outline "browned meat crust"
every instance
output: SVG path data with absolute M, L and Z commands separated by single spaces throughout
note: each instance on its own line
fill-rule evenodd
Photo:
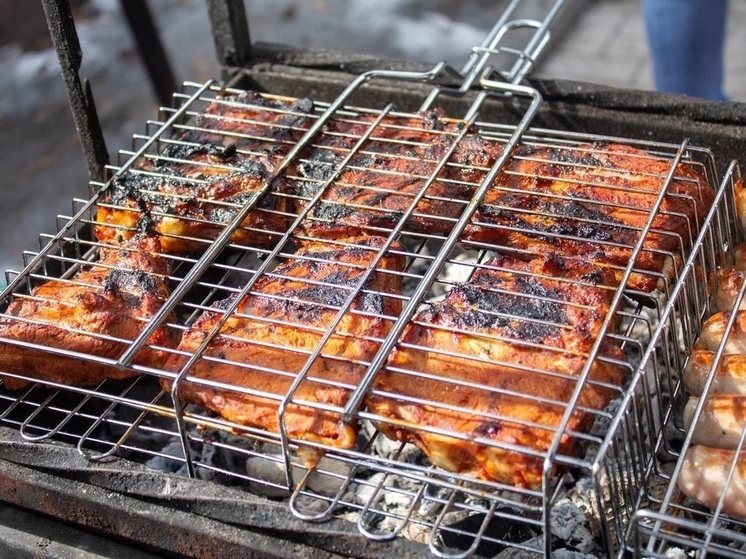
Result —
M 310 127 L 312 123 L 313 102 L 309 98 L 291 99 L 271 99 L 254 92 L 244 92 L 238 95 L 219 96 L 189 122 L 189 127 L 181 136 L 182 140 L 203 144 L 213 144 L 225 146 L 233 146 L 238 149 L 260 154 L 264 153 L 278 156 L 285 155 Z
M 589 144 L 573 148 L 520 146 L 496 180 L 463 236 L 465 244 L 480 243 L 522 249 L 532 254 L 553 253 L 613 267 L 620 279 L 670 168 L 670 163 L 632 147 L 614 144 Z M 657 287 L 665 268 L 674 264 L 665 254 L 678 254 L 690 245 L 714 199 L 714 190 L 693 167 L 681 164 L 662 204 L 652 223 L 653 229 L 646 238 L 643 251 L 637 260 L 634 273 L 627 286 L 633 289 L 651 291 Z
M 441 118 L 438 112 L 430 111 L 417 118 L 389 116 L 376 126 L 369 138 L 312 208 L 302 226 L 302 233 L 309 236 L 332 238 L 351 234 L 383 234 L 393 229 L 423 189 L 457 138 L 458 126 L 453 122 Z M 458 143 L 446 166 L 437 175 L 437 179 L 427 187 L 426 195 L 418 202 L 414 213 L 405 226 L 405 231 L 435 234 L 448 234 L 479 182 L 502 152 L 502 147 L 470 133 Z M 305 161 L 298 166 L 299 173 L 307 179 L 297 187 L 299 213 L 330 177 L 355 144 L 368 131 L 374 118 L 366 115 L 354 121 L 334 120 L 329 122 Z
M 150 236 L 137 236 L 119 248 L 102 248 L 99 262 L 87 265 L 71 281 L 51 280 L 33 289 L 30 297 L 18 297 L 11 302 L 4 316 L 0 320 L 0 337 L 110 359 L 118 358 L 160 308 L 170 294 L 167 279 L 170 269 L 168 262 L 157 254 L 160 249 L 157 238 Z M 0 347 L 0 370 L 34 377 L 44 381 L 80 386 L 94 385 L 108 378 L 116 379 L 132 377 L 135 372 L 41 350 L 2 343 Z M 164 325 L 158 327 L 147 343 L 162 348 L 174 348 L 178 343 L 178 332 Z M 155 347 L 144 346 L 135 357 L 135 363 L 152 367 L 160 366 L 164 359 L 163 352 Z M 24 388 L 28 382 L 8 377 L 3 379 L 5 386 L 12 389 Z
M 237 213 L 267 182 L 281 159 L 299 139 L 310 124 L 311 101 L 304 98 L 293 103 L 269 100 L 252 93 L 231 97 L 219 98 L 193 119 L 180 138 L 185 144 L 169 144 L 156 158 L 139 161 L 133 170 L 113 184 L 100 203 L 97 214 L 96 235 L 99 240 L 110 243 L 129 238 L 136 232 L 144 211 L 149 212 L 155 228 L 162 236 L 163 251 L 169 254 L 185 254 L 201 252 L 214 240 Z M 269 191 L 249 214 L 231 238 L 231 242 L 258 248 L 269 248 L 289 227 L 291 206 L 286 196 L 286 180 L 278 179 L 270 186 Z
M 420 313 L 405 330 L 387 365 L 374 380 L 374 391 L 367 399 L 369 410 L 381 417 L 378 428 L 389 437 L 416 444 L 439 467 L 485 479 L 533 489 L 541 486 L 543 457 L 555 436 L 568 402 L 609 307 L 613 291 L 599 286 L 614 284 L 608 272 L 596 266 L 551 256 L 526 262 L 505 256 L 497 256 L 475 274 L 471 282 L 454 286 L 443 301 Z M 602 409 L 621 385 L 624 368 L 608 361 L 624 359 L 620 348 L 605 342 L 581 393 L 579 403 L 560 442 L 559 453 L 569 455 L 576 451 L 578 440 L 571 432 L 588 430 L 593 418 L 592 410 Z
M 346 239 L 344 246 L 321 241 L 306 243 L 295 255 L 256 282 L 251 293 L 245 296 L 190 371 L 189 376 L 253 391 L 246 393 L 186 381 L 181 385 L 179 394 L 184 401 L 199 404 L 234 423 L 259 427 L 274 432 L 279 431 L 278 406 L 346 300 L 384 243 L 383 238 L 367 237 Z M 306 379 L 301 382 L 284 416 L 286 431 L 290 437 L 345 448 L 353 446 L 357 427 L 341 422 L 339 410 L 344 405 L 400 310 L 401 276 L 394 272 L 403 270 L 404 258 L 390 253 L 381 258 L 376 270 L 324 346 L 321 354 L 314 362 Z M 222 317 L 220 310 L 229 304 L 229 300 L 217 305 L 214 311 L 205 312 L 183 336 L 179 349 L 193 354 Z M 166 364 L 167 370 L 180 371 L 185 359 L 174 356 Z M 163 380 L 164 388 L 171 389 L 171 381 Z
M 98 209 L 96 231 L 99 240 L 110 243 L 129 238 L 140 228 L 139 223 L 147 214 L 154 230 L 160 234 L 164 253 L 170 254 L 186 254 L 202 252 L 236 216 L 241 208 L 255 196 L 266 183 L 270 173 L 264 163 L 245 161 L 243 170 L 227 174 L 218 173 L 206 182 L 195 182 L 175 176 L 151 176 L 132 172 L 114 183 L 108 195 Z M 271 247 L 289 227 L 288 199 L 280 195 L 285 189 L 285 181 L 280 178 L 273 183 L 269 193 L 262 197 L 231 236 L 230 242 L 256 248 Z

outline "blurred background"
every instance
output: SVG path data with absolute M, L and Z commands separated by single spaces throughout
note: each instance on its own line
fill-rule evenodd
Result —
M 40 1 L 0 0 L 0 137 L 0 269 L 20 269 L 23 249 L 37 249 L 39 232 L 55 233 L 55 215 L 70 213 L 72 197 L 88 197 L 87 174 Z M 433 62 L 445 59 L 460 69 L 473 46 L 479 44 L 507 5 L 507 1 L 467 0 L 247 0 L 246 4 L 252 40 Z M 564 15 L 558 22 L 547 54 L 533 75 L 633 89 L 652 89 L 652 77 L 639 0 L 568 0 Z M 143 131 L 145 121 L 155 115 L 158 104 L 116 0 L 74 0 L 74 12 L 83 54 L 81 76 L 90 79 L 112 161 L 117 150 L 130 147 L 130 135 Z M 204 0 L 150 0 L 149 4 L 178 82 L 219 77 Z M 734 101 L 746 101 L 746 33 L 746 1 L 731 1 L 726 48 L 726 92 Z M 541 14 L 549 2 L 537 0 L 528 3 Z

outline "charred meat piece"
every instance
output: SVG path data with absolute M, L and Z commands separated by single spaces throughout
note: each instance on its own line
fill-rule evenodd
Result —
M 520 146 L 495 181 L 463 236 L 465 242 L 520 248 L 531 254 L 553 253 L 612 267 L 620 280 L 671 167 L 670 163 L 629 146 L 601 143 L 574 147 L 550 147 Z M 714 199 L 714 190 L 694 168 L 680 164 L 646 238 L 627 288 L 650 292 L 668 279 L 676 255 L 689 246 Z
M 128 174 L 116 180 L 98 206 L 96 235 L 99 240 L 110 242 L 130 238 L 136 230 L 138 221 L 149 211 L 158 231 L 163 235 L 163 251 L 170 254 L 185 254 L 203 251 L 248 200 L 265 185 L 280 162 L 309 126 L 312 102 L 306 98 L 294 102 L 266 99 L 253 92 L 235 96 L 217 98 L 189 123 L 178 142 L 170 143 L 157 156 L 149 156 L 137 162 Z M 230 241 L 258 248 L 270 247 L 289 226 L 290 205 L 285 197 L 285 180 L 275 181 Z
M 236 216 L 240 209 L 262 189 L 270 177 L 270 171 L 259 161 L 244 161 L 244 168 L 236 172 L 219 174 L 205 181 L 196 181 L 175 176 L 148 175 L 133 172 L 114 182 L 108 195 L 100 205 L 97 213 L 96 236 L 103 242 L 113 243 L 129 238 L 138 230 L 140 221 L 145 218 L 152 222 L 153 229 L 161 235 L 162 250 L 168 254 L 186 254 L 202 252 Z M 281 176 L 273 182 L 268 193 L 261 197 L 231 237 L 231 242 L 257 248 L 268 248 L 288 229 L 290 216 L 287 212 L 287 198 L 279 194 L 285 190 L 285 181 Z
M 391 230 L 414 203 L 415 198 L 427 187 L 426 194 L 418 203 L 405 228 L 409 231 L 436 234 L 448 234 L 479 182 L 502 152 L 502 148 L 471 133 L 458 142 L 446 165 L 437 173 L 437 178 L 428 186 L 428 180 L 435 175 L 439 165 L 458 138 L 459 124 L 440 118 L 439 113 L 432 111 L 415 118 L 408 116 L 387 116 L 373 128 L 369 137 L 324 192 L 320 200 L 311 209 L 302 227 L 303 234 L 314 237 L 336 238 L 353 232 L 363 234 L 381 234 Z M 328 123 L 305 160 L 298 165 L 299 172 L 306 180 L 301 182 L 297 189 L 299 213 L 333 175 L 358 140 L 370 131 L 374 117 L 367 116 L 352 120 L 333 120 Z
M 368 409 L 379 416 L 378 428 L 389 437 L 418 445 L 438 467 L 483 479 L 529 488 L 541 487 L 543 456 L 552 442 L 605 317 L 614 293 L 612 274 L 594 265 L 552 256 L 527 262 L 512 257 L 497 255 L 475 274 L 469 283 L 455 285 L 443 300 L 417 315 L 404 332 L 386 367 L 376 377 L 373 391 L 367 399 Z M 577 432 L 587 430 L 593 421 L 593 411 L 604 408 L 620 386 L 624 373 L 622 352 L 617 346 L 603 342 L 566 431 L 561 435 L 560 454 L 569 455 L 577 450 Z
M 238 95 L 219 96 L 189 122 L 181 136 L 181 140 L 202 144 L 214 144 L 224 146 L 233 146 L 239 152 L 265 153 L 276 156 L 284 156 L 312 125 L 313 102 L 309 98 L 293 99 L 269 98 L 254 92 L 244 92 Z
M 170 294 L 167 282 L 170 266 L 159 254 L 160 248 L 158 238 L 141 234 L 117 248 L 102 248 L 99 261 L 85 266 L 70 280 L 51 280 L 33 289 L 30 296 L 19 296 L 13 300 L 0 320 L 0 338 L 45 346 L 48 350 L 0 343 L 0 370 L 67 385 L 84 386 L 94 385 L 108 378 L 117 379 L 135 376 L 135 372 L 75 357 L 62 355 L 53 350 L 73 351 L 90 356 L 117 359 L 160 308 Z M 178 343 L 178 331 L 161 324 L 135 358 L 136 364 L 152 367 L 161 366 L 164 359 L 163 348 L 175 348 Z M 8 377 L 3 379 L 4 385 L 11 389 L 24 388 L 28 382 Z
M 234 387 L 238 390 L 187 381 L 180 385 L 180 396 L 184 401 L 199 404 L 229 421 L 277 432 L 279 428 L 278 407 L 324 335 L 383 245 L 384 240 L 376 237 L 348 238 L 343 245 L 320 241 L 306 243 L 296 254 L 255 283 L 251 292 L 241 300 L 235 312 L 228 317 L 201 357 L 189 371 L 189 377 Z M 352 447 L 357 427 L 341 422 L 340 412 L 400 310 L 400 272 L 404 267 L 404 258 L 388 252 L 383 257 L 313 363 L 307 376 L 299 385 L 283 418 L 288 436 L 343 448 Z M 230 303 L 228 299 L 200 317 L 184 335 L 178 350 L 193 353 L 223 317 L 223 311 Z M 184 357 L 173 356 L 167 363 L 167 369 L 178 373 L 184 365 Z M 165 388 L 171 390 L 171 380 L 163 382 Z M 402 250 L 396 244 L 392 250 Z

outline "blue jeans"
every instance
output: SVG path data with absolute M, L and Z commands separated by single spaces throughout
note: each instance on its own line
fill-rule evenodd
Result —
M 655 87 L 660 91 L 683 94 L 709 99 L 728 100 L 723 91 L 723 60 L 727 7 L 727 0 L 643 0 L 643 10 L 651 54 Z

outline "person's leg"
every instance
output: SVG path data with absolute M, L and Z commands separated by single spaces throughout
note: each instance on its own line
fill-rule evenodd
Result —
M 723 60 L 727 5 L 727 0 L 643 0 L 644 16 L 650 48 L 656 89 L 663 91 L 713 99 L 726 100 L 723 90 Z

